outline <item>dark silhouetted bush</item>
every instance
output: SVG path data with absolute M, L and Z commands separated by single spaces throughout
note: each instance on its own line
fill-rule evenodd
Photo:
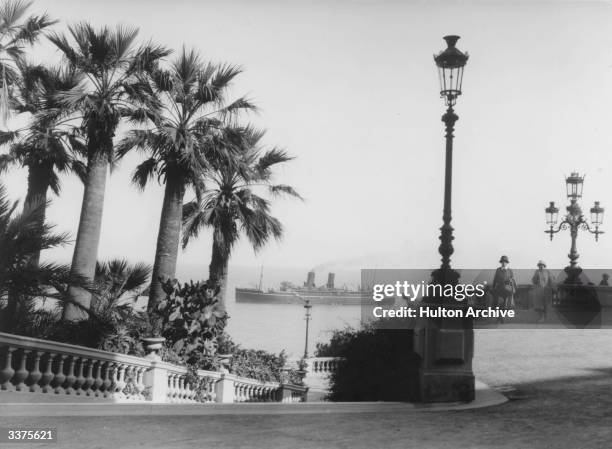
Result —
M 420 358 L 413 350 L 413 331 L 409 329 L 385 329 L 365 328 L 365 329 L 350 331 L 345 329 L 336 333 L 326 349 L 334 348 L 334 353 L 326 351 L 328 356 L 343 357 L 337 369 L 330 377 L 330 392 L 327 398 L 333 401 L 419 401 L 418 374 Z

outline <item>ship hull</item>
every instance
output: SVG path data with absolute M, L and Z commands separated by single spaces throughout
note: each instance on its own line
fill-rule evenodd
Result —
M 304 300 L 309 300 L 311 305 L 362 305 L 362 294 L 359 292 L 329 292 L 303 291 L 295 292 L 299 297 L 291 292 L 264 292 L 252 289 L 246 289 L 236 288 L 235 293 L 236 302 L 241 303 L 285 304 L 304 304 Z

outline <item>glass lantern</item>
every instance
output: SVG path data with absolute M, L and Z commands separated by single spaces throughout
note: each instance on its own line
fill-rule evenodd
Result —
M 596 227 L 600 226 L 603 222 L 603 218 L 604 208 L 600 206 L 600 201 L 595 201 L 594 206 L 590 209 L 591 219 L 592 224 Z
M 570 199 L 575 200 L 582 197 L 582 192 L 583 186 L 584 176 L 580 176 L 577 172 L 572 172 L 570 176 L 566 178 L 567 197 Z
M 456 43 L 460 37 L 453 35 L 443 37 L 448 47 L 437 55 L 433 56 L 438 69 L 440 85 L 440 94 L 445 100 L 447 106 L 451 106 L 455 104 L 457 98 L 461 93 L 464 67 L 469 57 L 467 53 L 462 52 L 456 48 Z
M 557 223 L 559 209 L 556 207 L 554 202 L 550 202 L 549 207 L 548 206 L 545 210 L 546 216 L 546 224 L 552 227 Z

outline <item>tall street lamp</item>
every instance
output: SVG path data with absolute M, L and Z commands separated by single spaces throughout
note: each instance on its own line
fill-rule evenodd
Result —
M 475 381 L 472 366 L 474 339 L 472 318 L 446 318 L 436 319 L 422 318 L 417 323 L 414 336 L 414 349 L 422 357 L 419 369 L 419 385 L 422 402 L 442 402 L 473 401 L 475 396 Z M 458 36 L 450 35 L 444 37 L 448 48 L 434 56 L 440 79 L 440 94 L 448 108 L 442 118 L 446 128 L 445 182 L 444 197 L 443 224 L 441 228 L 439 251 L 442 257 L 441 267 L 432 273 L 432 283 L 444 285 L 457 285 L 460 274 L 451 268 L 453 229 L 451 225 L 452 161 L 454 125 L 458 119 L 453 108 L 462 92 L 463 71 L 469 56 L 456 48 Z M 428 298 L 422 307 L 434 307 L 436 302 L 442 302 L 445 298 Z M 446 305 L 464 307 L 459 303 L 449 298 Z
M 442 257 L 441 268 L 432 273 L 434 282 L 442 284 L 456 284 L 460 275 L 451 268 L 450 262 L 454 249 L 452 244 L 453 238 L 453 229 L 451 225 L 452 165 L 454 126 L 458 118 L 453 107 L 456 103 L 457 99 L 462 93 L 463 71 L 468 59 L 468 54 L 461 51 L 455 47 L 460 36 L 449 35 L 444 37 L 448 48 L 433 57 L 438 69 L 440 85 L 440 95 L 445 101 L 447 108 L 446 113 L 442 116 L 442 120 L 445 124 L 446 134 L 445 176 L 444 195 L 443 224 L 441 229 L 439 252 Z
M 546 217 L 546 222 L 550 228 L 544 232 L 549 233 L 551 241 L 554 235 L 562 230 L 570 230 L 571 241 L 571 245 L 569 254 L 570 264 L 565 270 L 567 277 L 565 282 L 571 284 L 576 283 L 580 283 L 579 276 L 582 270 L 577 263 L 579 256 L 576 246 L 576 242 L 579 228 L 595 235 L 596 242 L 600 234 L 604 232 L 599 230 L 599 226 L 603 224 L 603 218 L 604 208 L 600 206 L 600 201 L 595 201 L 594 206 L 590 209 L 591 219 L 591 226 L 583 215 L 581 207 L 578 203 L 578 199 L 582 197 L 584 176 L 580 176 L 577 172 L 572 172 L 570 176 L 566 178 L 567 197 L 570 201 L 570 205 L 566 209 L 567 213 L 555 230 L 558 220 L 558 215 L 559 209 L 556 207 L 554 202 L 550 202 L 548 207 L 545 209 Z
M 309 357 L 308 350 L 309 328 L 309 322 L 311 318 L 311 312 L 312 306 L 309 299 L 306 299 L 305 302 L 304 306 L 303 306 L 306 312 L 305 315 L 306 324 L 305 335 L 305 340 L 304 359 L 307 359 Z

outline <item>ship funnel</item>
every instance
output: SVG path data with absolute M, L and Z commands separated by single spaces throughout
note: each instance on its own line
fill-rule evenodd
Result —
M 315 272 L 313 271 L 309 271 L 311 272 L 308 272 L 307 280 L 304 287 L 313 288 L 315 287 Z
M 330 289 L 334 289 L 335 274 L 330 272 L 328 275 L 327 288 Z

